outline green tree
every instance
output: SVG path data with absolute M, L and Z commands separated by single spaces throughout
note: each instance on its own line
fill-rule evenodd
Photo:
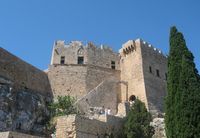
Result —
M 179 106 L 177 106 L 177 107 L 179 111 L 179 115 L 177 112 L 177 129 L 176 127 L 177 133 L 177 138 L 199 138 L 200 136 L 200 89 L 199 76 L 194 63 L 194 58 L 192 53 L 187 49 L 186 49 L 182 58 L 182 68 L 180 74 L 179 85 L 178 90 L 180 98 Z
M 132 107 L 131 108 L 130 112 L 128 114 L 127 119 L 125 123 L 124 130 L 125 136 L 128 138 L 151 138 L 153 136 L 154 132 L 154 130 L 152 126 L 150 126 L 150 122 L 152 121 L 151 115 L 147 110 L 144 103 L 142 102 L 138 99 L 136 99 L 136 100 Z
M 168 91 L 165 101 L 165 110 L 166 116 L 165 114 L 166 133 L 167 137 L 172 138 L 176 138 L 176 134 L 175 136 L 176 130 L 176 115 L 179 111 L 177 109 L 178 104 L 179 100 L 179 96 L 175 96 L 178 95 L 177 90 L 178 90 L 180 74 L 182 58 L 184 50 L 186 49 L 186 46 L 185 41 L 182 34 L 173 26 L 170 31 L 170 50 L 168 60 L 168 72 L 167 89 L 167 93 Z
M 172 26 L 170 34 L 170 52 L 168 62 L 168 91 L 165 104 L 166 109 L 165 110 L 166 115 L 165 116 L 166 134 L 168 138 L 196 138 L 200 137 L 200 88 L 199 75 L 194 63 L 194 58 L 192 54 L 188 49 L 182 33 L 178 32 L 176 28 Z
M 69 96 L 58 96 L 56 101 L 53 102 L 49 104 L 49 110 L 51 115 L 49 116 L 51 116 L 48 123 L 46 125 L 47 131 L 47 135 L 49 135 L 55 132 L 56 120 L 57 117 L 60 116 L 72 114 L 76 114 L 78 113 L 76 107 L 74 106 L 75 100 L 76 99 L 72 97 L 68 95 Z
M 49 106 L 50 112 L 51 110 L 51 115 L 52 117 L 59 116 L 67 115 L 72 114 L 76 114 L 77 112 L 77 110 L 75 106 L 74 107 L 75 99 L 75 98 L 68 95 L 69 96 L 59 96 L 57 97 L 57 101 L 52 102 Z

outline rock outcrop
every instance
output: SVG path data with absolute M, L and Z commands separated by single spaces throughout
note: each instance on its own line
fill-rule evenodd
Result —
M 10 83 L 0 83 L 0 131 L 16 131 L 35 134 L 44 134 L 45 132 L 45 125 L 49 116 L 49 112 L 47 108 L 47 104 L 50 100 L 50 98 L 48 98 L 36 92 L 34 92 L 28 89 L 19 90 L 15 90 Z

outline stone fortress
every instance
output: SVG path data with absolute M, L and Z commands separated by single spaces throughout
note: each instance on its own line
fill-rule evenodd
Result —
M 52 53 L 51 62 L 47 70 L 41 71 L 16 57 L 1 48 L 0 51 L 0 92 L 4 91 L 2 100 L 7 99 L 7 103 L 14 102 L 22 106 L 12 110 L 8 106 L 5 110 L 4 107 L 0 108 L 0 114 L 4 115 L 4 118 L 0 117 L 0 130 L 26 132 L 33 131 L 33 135 L 38 132 L 42 134 L 42 128 L 37 130 L 37 126 L 42 126 L 41 122 L 45 122 L 45 117 L 49 114 L 45 107 L 47 102 L 58 96 L 70 95 L 77 99 L 76 104 L 82 115 L 71 115 L 58 118 L 56 129 L 56 137 L 61 138 L 67 137 L 74 138 L 90 138 L 105 137 L 106 134 L 113 133 L 116 137 L 120 131 L 122 124 L 130 106 L 129 102 L 134 100 L 136 96 L 145 103 L 147 108 L 154 116 L 163 112 L 163 108 L 164 98 L 166 94 L 167 66 L 167 57 L 160 51 L 141 39 L 127 41 L 117 53 L 110 48 L 102 45 L 98 47 L 92 43 L 84 44 L 79 41 L 73 41 L 68 44 L 60 40 L 54 42 Z M 101 115 L 97 113 L 100 108 L 110 109 L 109 115 Z M 20 95 L 22 99 L 30 98 L 31 100 L 24 107 L 25 101 L 19 101 Z M 8 125 L 4 120 L 15 120 Z M 11 94 L 13 100 L 9 100 Z M 10 118 L 6 117 L 10 114 Z M 29 128 L 28 130 L 25 125 Z

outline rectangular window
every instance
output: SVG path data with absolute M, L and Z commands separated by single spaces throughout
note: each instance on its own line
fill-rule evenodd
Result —
M 84 57 L 78 57 L 78 64 L 84 64 Z
M 152 73 L 152 69 L 150 65 L 149 68 L 149 72 Z
M 165 73 L 165 78 L 167 81 L 167 73 Z
M 111 68 L 114 69 L 115 69 L 115 61 L 111 61 Z
M 156 73 L 157 77 L 160 77 L 159 71 L 160 70 L 156 69 Z
M 60 60 L 60 64 L 65 64 L 65 56 L 61 56 Z

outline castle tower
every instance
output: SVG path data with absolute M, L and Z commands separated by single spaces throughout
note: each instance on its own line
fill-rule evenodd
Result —
M 127 91 L 125 86 L 121 85 L 121 99 L 122 101 L 129 100 L 133 100 L 130 98 L 137 97 L 143 101 L 146 105 L 149 111 L 154 112 L 154 111 L 163 112 L 163 107 L 164 97 L 166 94 L 166 88 L 167 59 L 162 53 L 162 52 L 151 46 L 151 45 L 140 39 L 136 39 L 138 40 L 130 40 L 124 44 L 123 45 L 121 49 L 119 51 L 121 59 L 120 60 L 121 76 L 121 80 L 127 82 L 128 84 L 128 91 Z

